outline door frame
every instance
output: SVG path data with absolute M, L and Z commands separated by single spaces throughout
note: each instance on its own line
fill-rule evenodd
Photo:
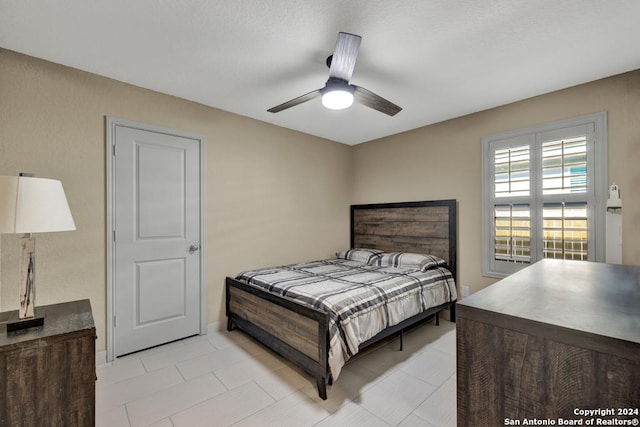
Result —
M 105 115 L 106 137 L 105 151 L 106 161 L 106 294 L 107 305 L 106 310 L 106 360 L 109 362 L 114 360 L 116 352 L 114 318 L 116 313 L 115 300 L 115 246 L 114 242 L 115 224 L 115 184 L 115 161 L 114 163 L 116 130 L 119 126 L 191 139 L 197 141 L 199 146 L 200 167 L 199 182 L 200 189 L 199 193 L 200 209 L 200 249 L 198 253 L 200 263 L 199 288 L 200 305 L 199 309 L 200 323 L 199 334 L 204 336 L 207 331 L 207 310 L 205 262 L 206 257 L 205 222 L 204 210 L 205 202 L 205 179 L 204 175 L 205 143 L 204 136 L 132 121 Z

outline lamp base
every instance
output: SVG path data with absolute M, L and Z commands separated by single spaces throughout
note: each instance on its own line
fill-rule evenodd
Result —
M 44 317 L 34 317 L 32 318 L 24 319 L 12 322 L 6 323 L 6 328 L 7 332 L 17 331 L 34 327 L 44 326 Z
M 34 317 L 35 303 L 35 237 L 27 233 L 21 238 L 22 242 L 22 252 L 20 274 L 19 303 L 19 315 L 20 319 L 30 319 Z

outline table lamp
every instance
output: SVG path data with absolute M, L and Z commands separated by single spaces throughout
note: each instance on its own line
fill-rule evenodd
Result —
M 33 174 L 21 173 L 20 176 L 0 176 L 0 233 L 11 234 L 24 234 L 22 238 L 22 253 L 20 273 L 18 321 L 7 323 L 7 332 L 44 325 L 44 317 L 35 317 L 35 238 L 31 233 L 51 232 L 75 230 L 75 225 L 60 181 L 34 177 Z

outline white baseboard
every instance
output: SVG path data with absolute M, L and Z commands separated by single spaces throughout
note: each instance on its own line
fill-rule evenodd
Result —
M 221 330 L 221 322 L 212 322 L 207 325 L 207 333 L 217 332 Z M 225 329 L 226 331 L 226 327 L 225 325 Z
M 95 358 L 96 365 L 106 364 L 106 350 L 102 350 L 100 351 L 96 351 Z

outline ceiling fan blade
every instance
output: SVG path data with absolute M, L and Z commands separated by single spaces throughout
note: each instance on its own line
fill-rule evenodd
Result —
M 318 89 L 298 97 L 285 102 L 269 109 L 267 111 L 272 113 L 276 113 L 281 111 L 295 106 L 313 99 L 321 95 L 321 91 L 322 90 Z
M 351 85 L 354 87 L 354 97 L 358 103 L 366 106 L 388 115 L 393 116 L 403 109 L 397 105 L 366 89 L 355 85 Z
M 340 79 L 349 82 L 353 73 L 361 40 L 360 36 L 342 32 L 339 32 L 331 63 L 329 74 L 329 78 Z

